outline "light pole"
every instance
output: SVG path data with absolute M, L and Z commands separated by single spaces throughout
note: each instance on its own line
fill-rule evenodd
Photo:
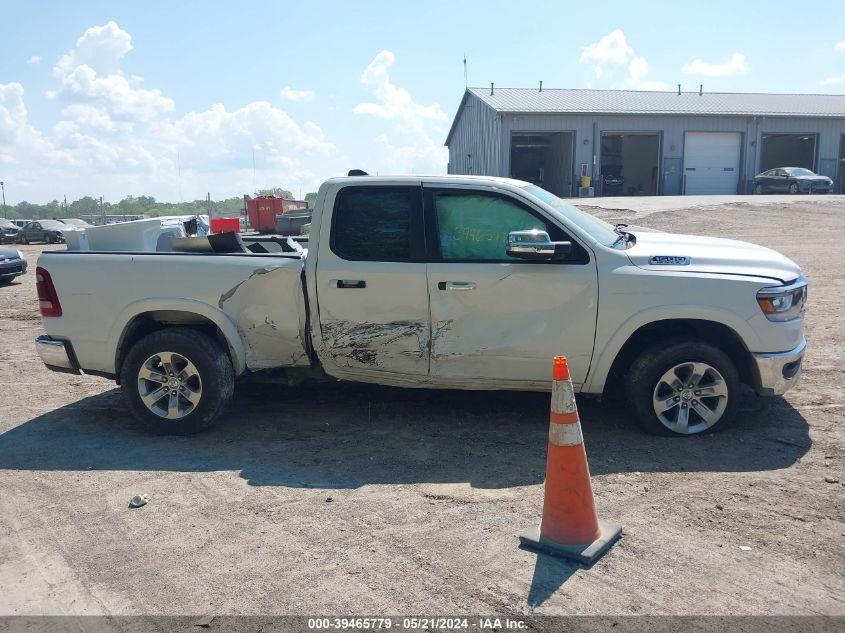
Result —
M 6 212 L 5 191 L 5 183 L 2 181 L 0 181 L 0 190 L 2 190 L 2 199 L 3 213 L 3 217 L 6 218 L 7 216 Z

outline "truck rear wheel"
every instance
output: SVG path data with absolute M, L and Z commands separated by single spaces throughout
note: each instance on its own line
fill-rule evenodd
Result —
M 152 333 L 139 340 L 130 350 L 121 367 L 121 383 L 125 399 L 134 416 L 150 431 L 161 434 L 190 435 L 208 429 L 231 399 L 234 388 L 234 372 L 228 355 L 216 341 L 201 332 L 188 328 L 172 328 Z
M 709 344 L 696 341 L 680 341 L 645 350 L 631 365 L 626 378 L 626 389 L 629 403 L 634 407 L 640 425 L 647 433 L 670 436 L 687 436 L 716 431 L 729 423 L 737 412 L 740 386 L 739 375 L 731 359 L 721 350 Z

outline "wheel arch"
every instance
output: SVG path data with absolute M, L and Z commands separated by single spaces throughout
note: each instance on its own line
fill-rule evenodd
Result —
M 632 331 L 618 348 L 611 361 L 607 363 L 603 375 L 590 376 L 590 385 L 595 387 L 595 392 L 608 393 L 612 385 L 622 382 L 608 379 L 614 376 L 622 376 L 631 363 L 648 347 L 668 338 L 694 340 L 708 343 L 726 353 L 734 364 L 742 382 L 753 385 L 755 379 L 753 357 L 745 341 L 736 329 L 720 321 L 692 318 L 671 318 L 654 320 L 641 325 Z
M 243 373 L 246 369 L 246 355 L 242 340 L 234 324 L 220 311 L 207 304 L 190 300 L 176 301 L 142 301 L 126 310 L 118 322 L 110 339 L 114 355 L 115 375 L 119 378 L 122 363 L 131 347 L 139 340 L 150 333 L 171 327 L 192 327 L 207 334 L 218 341 L 226 349 L 236 375 Z

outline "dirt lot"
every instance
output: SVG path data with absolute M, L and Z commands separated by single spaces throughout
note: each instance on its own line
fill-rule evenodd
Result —
M 652 212 L 599 209 L 601 217 L 673 231 L 739 238 L 775 248 L 798 262 L 812 281 L 808 329 L 811 342 L 801 383 L 784 398 L 761 399 L 749 394 L 734 427 L 712 436 L 682 440 L 645 436 L 635 428 L 623 406 L 579 401 L 600 516 L 625 525 L 624 539 L 590 570 L 518 549 L 516 534 L 540 520 L 549 399 L 543 394 L 414 391 L 341 384 L 292 389 L 245 384 L 218 430 L 195 438 L 152 437 L 137 431 L 112 383 L 102 379 L 50 373 L 38 361 L 31 342 L 40 332 L 32 269 L 41 246 L 24 246 L 32 272 L 0 292 L 0 589 L 0 614 L 508 614 L 529 619 L 546 614 L 845 614 L 845 487 L 825 477 L 845 482 L 845 248 L 845 202 L 742 203 Z M 142 510 L 126 509 L 130 496 L 145 492 L 153 498 Z

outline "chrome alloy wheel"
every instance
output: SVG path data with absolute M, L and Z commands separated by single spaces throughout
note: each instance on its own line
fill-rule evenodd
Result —
M 699 433 L 711 427 L 719 421 L 728 404 L 728 389 L 724 378 L 714 367 L 702 362 L 685 362 L 672 367 L 659 379 L 653 393 L 653 409 L 659 420 L 664 426 L 675 433 L 692 435 Z
M 151 412 L 160 417 L 172 420 L 182 419 L 194 410 L 202 398 L 202 382 L 197 368 L 185 357 L 173 352 L 161 352 L 151 356 L 143 363 L 138 372 L 138 393 L 143 403 Z

